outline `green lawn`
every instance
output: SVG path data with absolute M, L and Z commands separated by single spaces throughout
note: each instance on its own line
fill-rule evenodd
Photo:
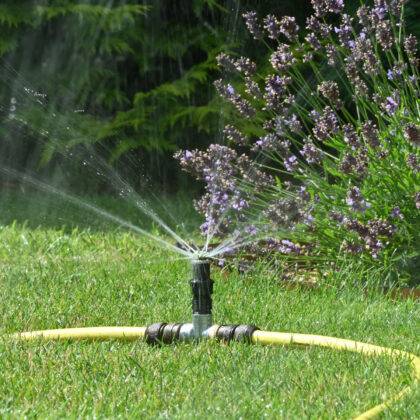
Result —
M 44 342 L 24 343 L 1 339 L 0 344 L 0 418 L 116 417 L 225 418 L 349 418 L 373 406 L 412 382 L 408 360 L 401 360 L 398 364 L 386 357 L 374 358 L 323 349 L 255 346 L 243 344 L 222 345 L 214 341 L 152 348 L 141 342 Z M 190 322 L 189 266 L 187 262 L 158 248 L 154 243 L 118 230 L 75 230 L 41 227 L 37 229 L 16 225 L 0 227 L 0 333 L 28 330 L 69 327 L 117 325 L 143 326 L 153 322 Z M 277 280 L 258 272 L 243 276 L 233 273 L 227 276 L 215 271 L 214 317 L 217 323 L 256 323 L 261 329 L 329 335 L 358 340 L 420 353 L 418 304 L 410 300 L 395 301 L 379 293 L 366 293 L 345 287 L 325 287 L 315 290 L 285 290 Z M 386 413 L 385 418 L 419 418 L 418 402 L 420 394 L 418 390 Z

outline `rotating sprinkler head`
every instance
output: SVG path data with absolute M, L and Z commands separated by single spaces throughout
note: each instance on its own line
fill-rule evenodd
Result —
M 210 277 L 210 261 L 203 259 L 199 259 L 192 262 L 192 278 L 191 282 L 193 318 L 193 335 L 196 339 L 201 338 L 204 334 L 212 325 L 212 303 L 213 281 Z

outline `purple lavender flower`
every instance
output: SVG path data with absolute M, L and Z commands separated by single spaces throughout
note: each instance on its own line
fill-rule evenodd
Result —
M 410 64 L 414 67 L 416 67 L 417 66 L 419 61 L 416 57 L 417 49 L 417 38 L 413 35 L 410 34 L 405 38 L 404 43 L 404 49 L 409 59 Z
M 362 240 L 365 246 L 366 250 L 368 250 L 373 258 L 378 258 L 380 251 L 385 247 L 380 237 L 388 240 L 396 233 L 396 227 L 391 223 L 383 219 L 377 219 L 369 220 L 366 225 L 355 219 L 345 219 L 343 225 L 349 231 L 357 233 L 360 240 Z
M 356 15 L 357 14 L 359 20 L 359 24 L 363 27 L 363 31 L 368 33 L 371 31 L 371 27 L 370 10 L 367 6 L 363 5 L 358 8 Z
M 418 147 L 420 147 L 420 127 L 419 127 L 412 123 L 408 123 L 405 127 L 404 130 L 404 137 L 414 145 Z
M 264 98 L 266 105 L 266 109 L 276 111 L 281 110 L 284 96 L 287 92 L 287 86 L 291 83 L 291 79 L 289 76 L 269 75 L 266 79 L 265 91 Z
M 367 35 L 363 32 L 355 39 L 355 44 L 352 50 L 352 55 L 347 58 L 346 63 L 351 64 L 349 63 L 354 62 L 354 67 L 356 63 L 362 63 L 363 68 L 365 72 L 372 76 L 379 74 L 380 65 L 373 46 L 371 40 L 365 36 Z
M 302 250 L 301 246 L 300 245 L 289 240 L 281 240 L 279 244 L 277 245 L 277 249 L 280 253 L 287 254 L 297 254 L 297 255 L 301 254 Z
M 353 150 L 359 149 L 362 145 L 360 139 L 357 134 L 352 124 L 348 123 L 343 126 L 344 138 L 344 140 L 351 148 Z
M 335 13 L 337 14 L 341 13 L 344 8 L 344 0 L 329 0 L 328 3 L 329 10 L 331 13 Z
M 375 31 L 377 41 L 382 47 L 385 51 L 387 51 L 391 49 L 394 43 L 394 38 L 392 34 L 392 26 L 390 22 L 386 20 L 379 22 L 376 26 L 376 33 Z
M 365 210 L 370 207 L 370 204 L 366 202 L 361 193 L 359 188 L 357 187 L 351 187 L 348 192 L 347 194 L 346 201 L 347 205 L 354 211 L 361 212 L 367 211 Z
M 330 66 L 336 66 L 338 57 L 338 51 L 334 44 L 327 44 L 325 47 L 326 54 L 327 58 L 327 61 Z
M 410 34 L 404 40 L 404 49 L 408 56 L 415 56 L 417 52 L 417 39 L 414 35 Z
M 256 64 L 248 58 L 246 57 L 241 57 L 235 60 L 234 61 L 234 66 L 236 70 L 240 73 L 242 73 L 246 76 L 251 77 L 249 76 L 255 75 L 254 74 L 256 70 Z
M 215 85 L 216 90 L 221 97 L 227 101 L 233 104 L 241 115 L 245 117 L 250 118 L 254 117 L 256 112 L 250 103 L 235 91 L 234 87 L 230 84 L 223 84 L 223 81 L 219 79 L 214 82 L 214 87 Z
M 384 246 L 383 242 L 375 237 L 366 237 L 365 240 L 365 248 L 370 251 L 372 258 L 377 259 L 381 250 L 385 247 Z
M 366 237 L 369 233 L 369 231 L 368 227 L 356 219 L 344 218 L 344 220 L 343 224 L 346 229 L 350 231 L 355 232 L 362 238 Z
M 245 209 L 249 207 L 249 205 L 248 201 L 243 198 L 240 194 L 239 191 L 236 191 L 233 197 L 231 204 L 230 203 L 231 208 L 237 212 L 240 212 Z
M 347 77 L 350 82 L 350 84 L 354 86 L 356 95 L 359 96 L 366 97 L 368 93 L 368 88 L 366 84 L 360 76 L 354 56 L 350 56 L 345 58 L 345 72 Z
M 390 213 L 390 217 L 397 219 L 403 220 L 404 219 L 404 215 L 403 215 L 399 206 L 397 206 L 393 208 Z
M 288 153 L 289 148 L 291 143 L 287 140 L 282 140 L 276 133 L 270 133 L 262 137 L 257 140 L 251 150 L 255 151 L 262 150 L 266 152 L 276 152 L 280 154 Z
M 248 30 L 253 36 L 253 38 L 258 40 L 263 38 L 263 32 L 261 26 L 258 21 L 257 13 L 254 11 L 248 11 L 242 15 L 245 20 L 245 23 Z
M 420 172 L 420 163 L 416 155 L 417 154 L 412 153 L 408 155 L 407 160 L 407 165 L 412 169 L 414 173 L 416 173 Z
M 403 71 L 406 69 L 406 65 L 402 63 L 398 63 L 391 68 L 393 69 L 388 69 L 387 74 L 388 81 L 389 80 L 394 81 L 401 80 L 403 75 Z
M 258 232 L 259 230 L 256 226 L 252 225 L 249 225 L 244 228 L 245 233 L 251 236 L 255 236 Z
M 285 16 L 281 19 L 280 24 L 280 31 L 285 37 L 291 41 L 297 41 L 298 39 L 298 35 L 299 27 L 296 23 L 296 21 L 295 17 L 287 16 Z
M 296 62 L 296 59 L 294 58 L 289 45 L 281 43 L 278 47 L 276 51 L 273 52 L 270 58 L 270 62 L 274 69 L 280 72 L 282 72 L 286 70 Z
M 400 102 L 400 97 L 398 91 L 393 91 L 392 95 L 388 96 L 382 106 L 386 112 L 390 115 L 394 115 L 397 110 L 398 110 Z
M 302 149 L 300 153 L 305 159 L 309 164 L 320 164 L 322 155 L 321 151 L 309 140 L 305 141 Z
M 318 38 L 315 33 L 311 32 L 312 33 L 307 34 L 305 38 L 305 39 L 315 51 L 320 50 L 322 47 L 320 42 Z
M 363 124 L 362 129 L 362 133 L 363 137 L 368 144 L 373 148 L 375 148 L 379 146 L 380 145 L 378 132 L 377 127 L 372 121 L 368 120 Z
M 342 213 L 335 211 L 331 211 L 329 214 L 330 219 L 341 224 L 344 223 L 345 219 L 345 217 Z
M 414 198 L 416 209 L 420 210 L 420 191 L 418 193 L 417 191 Z
M 241 57 L 237 59 L 233 58 L 228 55 L 224 53 L 220 53 L 216 58 L 219 67 L 223 68 L 229 72 L 237 72 L 244 75 L 248 77 L 252 76 L 255 72 L 256 68 L 256 64 L 247 57 Z
M 175 156 L 180 162 L 182 169 L 191 173 L 198 179 L 205 181 L 205 193 L 200 199 L 195 202 L 195 206 L 198 211 L 205 216 L 205 221 L 201 227 L 203 233 L 212 232 L 219 235 L 227 231 L 232 222 L 232 218 L 227 212 L 232 211 L 239 213 L 249 205 L 247 198 L 238 188 L 236 177 L 239 174 L 235 163 L 239 160 L 237 154 L 234 150 L 224 146 L 213 144 L 205 151 L 196 151 L 177 152 Z
M 289 129 L 292 133 L 300 133 L 302 129 L 302 125 L 299 119 L 296 114 L 292 114 L 288 119 L 284 118 L 284 123 Z
M 337 115 L 334 112 L 328 105 L 324 109 L 322 114 L 318 116 L 315 120 L 315 125 L 313 128 L 313 133 L 316 139 L 323 141 L 339 131 L 339 123 Z
M 383 237 L 390 238 L 395 234 L 396 230 L 396 226 L 386 220 L 381 218 L 382 219 L 376 219 L 368 221 L 367 226 L 369 230 L 369 235 L 372 236 L 376 237 L 380 236 Z
M 315 16 L 320 17 L 324 16 L 328 13 L 337 13 L 335 14 L 341 13 L 344 7 L 344 0 L 311 0 L 311 2 L 315 12 Z
M 262 212 L 274 226 L 293 229 L 297 223 L 305 222 L 308 214 L 308 203 L 301 200 L 302 199 L 285 198 L 275 200 L 268 205 L 267 209 Z
M 315 33 L 319 33 L 321 27 L 321 23 L 320 20 L 318 20 L 316 16 L 310 15 L 306 20 L 306 29 Z
M 313 62 L 314 56 L 313 52 L 306 52 L 302 57 L 302 62 L 305 63 L 310 63 L 312 60 Z
M 342 102 L 340 98 L 340 94 L 339 90 L 338 85 L 336 82 L 332 81 L 322 81 L 318 86 L 318 91 L 322 96 L 330 101 L 333 106 L 337 108 L 341 108 L 342 106 Z
M 293 172 L 298 168 L 299 164 L 296 156 L 295 155 L 291 155 L 284 160 L 284 165 L 287 171 L 292 172 Z
M 217 63 L 219 67 L 223 68 L 228 71 L 230 72 L 234 72 L 236 70 L 234 65 L 234 61 L 231 57 L 224 53 L 220 53 L 216 58 Z
M 352 153 L 345 153 L 342 158 L 340 164 L 340 169 L 344 174 L 349 175 L 353 174 L 356 170 L 357 164 L 358 164 L 357 160 Z
M 228 140 L 237 145 L 242 146 L 246 145 L 248 142 L 248 140 L 238 129 L 231 125 L 226 125 L 223 131 L 224 134 Z
M 343 13 L 342 18 L 342 22 L 340 26 L 334 28 L 335 33 L 337 34 L 339 39 L 340 43 L 341 46 L 347 48 L 353 48 L 355 44 L 352 38 L 353 30 L 352 25 L 352 21 L 353 19 L 348 15 Z
M 328 8 L 325 0 L 311 0 L 311 3 L 313 8 L 315 12 L 315 16 L 319 18 L 325 16 L 328 12 Z
M 264 28 L 267 32 L 270 39 L 277 40 L 281 33 L 280 27 L 280 23 L 277 18 L 273 15 L 269 14 L 264 19 Z
M 388 8 L 387 4 L 385 0 L 374 0 L 374 7 L 370 16 L 371 20 L 373 23 L 375 25 L 379 23 L 385 18 L 387 11 L 388 13 Z
M 309 202 L 311 197 L 309 192 L 308 192 L 306 187 L 303 185 L 298 188 L 297 193 L 298 198 L 303 202 Z
M 245 77 L 245 89 L 248 94 L 254 99 L 258 99 L 262 97 L 262 93 L 261 92 L 258 84 L 253 80 L 249 77 Z
M 353 255 L 357 255 L 362 253 L 363 251 L 363 246 L 359 244 L 351 242 L 344 241 L 342 247 L 343 250 L 348 253 Z
M 401 13 L 402 7 L 407 1 L 408 0 L 390 0 L 389 4 L 389 8 L 390 12 L 398 18 L 399 17 Z
M 367 151 L 364 147 L 360 147 L 357 151 L 356 155 L 349 153 L 345 153 L 340 163 L 340 168 L 343 173 L 349 175 L 356 175 L 360 178 L 362 178 L 367 174 L 368 166 L 369 161 Z

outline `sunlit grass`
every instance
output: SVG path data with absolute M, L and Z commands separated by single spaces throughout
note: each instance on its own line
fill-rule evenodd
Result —
M 368 358 L 358 355 L 313 348 L 264 347 L 235 344 L 229 346 L 211 342 L 151 348 L 141 341 L 128 343 L 114 342 L 18 343 L 3 339 L 0 344 L 0 415 L 4 417 L 29 416 L 46 418 L 92 416 L 102 417 L 257 418 L 265 416 L 272 418 L 348 418 L 382 401 L 412 381 L 408 361 L 402 360 L 398 363 L 387 358 Z M 77 231 L 12 226 L 1 228 L 0 265 L 1 333 L 48 328 L 111 325 L 145 325 L 157 321 L 188 322 L 190 318 L 189 264 L 150 242 L 121 231 Z M 384 295 L 330 286 L 316 290 L 287 290 L 275 279 L 258 272 L 243 276 L 231 273 L 228 277 L 215 271 L 214 317 L 217 323 L 254 323 L 263 329 L 328 335 L 359 340 L 419 353 L 418 331 L 419 307 L 414 301 L 393 301 Z M 418 391 L 389 411 L 387 417 L 414 418 L 418 416 Z

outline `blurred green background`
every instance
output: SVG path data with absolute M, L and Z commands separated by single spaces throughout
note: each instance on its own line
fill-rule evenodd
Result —
M 281 0 L 252 1 L 230 0 L 151 0 L 145 1 L 97 0 L 27 1 L 3 0 L 0 5 L 0 163 L 22 170 L 36 170 L 56 179 L 72 173 L 70 185 L 76 192 L 106 192 L 106 182 L 86 171 L 81 163 L 86 157 L 86 148 L 110 162 L 135 188 L 150 180 L 168 192 L 189 189 L 192 180 L 181 173 L 172 155 L 178 148 L 204 148 L 210 143 L 222 140 L 223 119 L 221 115 L 222 104 L 216 97 L 212 82 L 219 77 L 214 58 L 222 51 L 236 51 L 263 62 L 268 52 L 249 37 L 245 29 L 241 15 L 245 10 L 254 9 L 262 16 L 268 13 L 296 16 L 302 29 L 306 18 L 311 12 L 310 1 Z M 418 34 L 420 26 L 416 1 L 408 3 L 409 31 Z M 351 9 L 359 6 L 359 0 L 347 0 L 347 7 Z M 14 184 L 1 174 L 1 186 Z

